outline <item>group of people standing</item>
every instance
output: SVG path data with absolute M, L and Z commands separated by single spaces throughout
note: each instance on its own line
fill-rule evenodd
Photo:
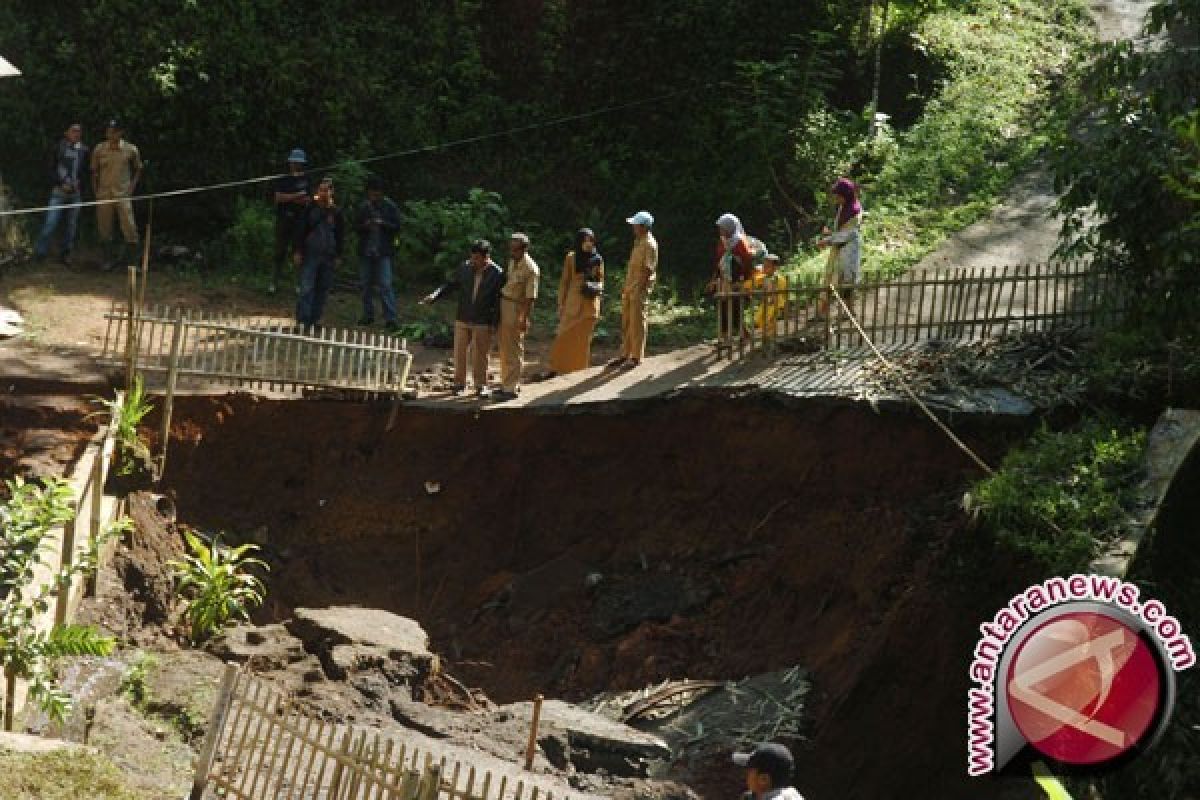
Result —
M 779 273 L 780 257 L 769 252 L 761 240 L 747 234 L 739 218 L 731 213 L 724 213 L 716 221 L 717 240 L 712 278 L 709 283 L 709 290 L 718 296 L 718 346 L 738 336 L 748 336 L 745 308 L 746 299 L 753 298 L 759 302 L 752 323 L 768 338 L 774 335 L 777 321 L 787 302 L 787 278 Z M 816 243 L 818 249 L 829 249 L 822 286 L 854 287 L 861 279 L 861 239 L 860 228 L 864 213 L 857 185 L 847 178 L 839 178 L 829 191 L 835 209 L 831 224 L 824 226 Z M 823 292 L 818 299 L 817 319 L 828 319 L 829 296 Z
M 105 140 L 93 150 L 84 143 L 82 123 L 71 123 L 54 149 L 48 176 L 50 192 L 45 219 L 34 246 L 34 258 L 47 258 L 57 232 L 59 237 L 59 257 L 64 264 L 71 263 L 85 191 L 90 186 L 96 205 L 98 235 L 105 255 L 103 267 L 108 270 L 123 260 L 127 261 L 137 252 L 138 234 L 131 199 L 142 176 L 144 167 L 138 148 L 124 139 L 124 125 L 115 118 L 108 121 L 105 130 Z M 123 242 L 113 245 L 113 215 L 119 220 Z
M 421 300 L 426 305 L 455 290 L 459 295 L 454 327 L 454 395 L 467 393 L 468 363 L 475 395 L 503 400 L 516 398 L 520 390 L 524 365 L 524 344 L 539 286 L 540 269 L 529 253 L 530 241 L 526 233 L 516 232 L 510 237 L 508 265 L 503 269 L 491 258 L 492 246 L 486 239 L 474 241 L 469 257 L 451 278 Z M 558 329 L 551 351 L 549 377 L 590 367 L 592 334 L 600 314 L 600 305 L 605 285 L 605 267 L 592 229 L 579 229 L 565 258 L 558 293 Z M 611 369 L 633 369 L 644 359 L 647 327 L 647 305 L 657 272 L 658 246 L 650 230 L 654 217 L 642 210 L 628 219 L 634 239 L 622 294 L 622 343 L 619 357 L 608 363 Z M 498 337 L 500 360 L 500 388 L 492 393 L 487 384 L 488 355 L 494 337 Z
M 298 273 L 295 319 L 303 327 L 317 326 L 320 322 L 343 252 L 347 222 L 345 215 L 335 201 L 334 179 L 328 175 L 319 181 L 313 194 L 306 169 L 307 157 L 303 149 L 295 148 L 288 155 L 288 173 L 276 179 L 273 194 L 275 209 L 275 244 L 269 293 L 276 293 L 290 254 Z M 367 179 L 365 197 L 356 209 L 350 222 L 357 232 L 360 281 L 362 289 L 362 314 L 359 325 L 374 324 L 375 296 L 379 298 L 385 330 L 392 332 L 398 329 L 397 305 L 392 280 L 395 250 L 395 237 L 400 227 L 400 213 L 397 204 L 384 194 L 383 181 L 374 174 Z

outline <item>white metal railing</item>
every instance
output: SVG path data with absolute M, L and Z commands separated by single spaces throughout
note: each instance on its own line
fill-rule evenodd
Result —
M 1040 264 L 975 268 L 942 268 L 904 274 L 889 280 L 876 279 L 838 288 L 849 309 L 870 339 L 880 345 L 900 345 L 928 339 L 965 339 L 988 338 L 1016 330 L 1026 331 L 1045 330 L 1063 326 L 1100 327 L 1111 324 L 1122 315 L 1127 299 L 1111 273 L 1082 262 Z M 810 284 L 781 288 L 751 288 L 735 285 L 717 293 L 717 348 L 733 357 L 759 350 L 772 352 L 781 341 L 804 339 L 815 348 L 841 348 L 862 343 L 841 305 L 830 301 L 828 288 Z
M 132 355 L 138 371 L 198 378 L 244 387 L 280 390 L 311 388 L 347 389 L 373 394 L 399 394 L 404 388 L 412 360 L 405 339 L 353 329 L 299 327 L 277 319 L 231 315 L 212 312 L 158 307 L 136 316 L 131 336 L 129 307 L 115 304 L 108 313 L 102 358 L 107 363 L 128 366 Z

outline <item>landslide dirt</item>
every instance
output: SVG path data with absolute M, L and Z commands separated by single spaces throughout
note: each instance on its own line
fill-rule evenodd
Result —
M 453 673 L 500 702 L 527 699 L 535 693 L 578 700 L 604 690 L 637 688 L 668 678 L 732 679 L 800 664 L 812 671 L 815 689 L 809 734 L 800 751 L 798 783 L 807 798 L 1000 796 L 1003 787 L 964 778 L 966 669 L 977 629 L 1021 582 L 1019 571 L 972 537 L 957 504 L 974 468 L 952 443 L 916 414 L 877 414 L 860 404 L 692 396 L 571 414 L 403 410 L 393 431 L 384 431 L 388 406 L 230 398 L 179 398 L 165 482 L 177 498 L 181 521 L 265 542 L 273 567 L 265 619 L 283 619 L 295 605 L 359 604 L 413 616 L 430 632 Z M 1029 420 L 958 420 L 956 431 L 993 462 Z M 741 777 L 723 761 L 684 775 L 709 797 L 738 791 Z

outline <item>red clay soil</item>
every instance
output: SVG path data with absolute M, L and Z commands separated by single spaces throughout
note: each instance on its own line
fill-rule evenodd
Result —
M 179 398 L 166 482 L 176 493 L 181 521 L 267 537 L 273 561 L 268 617 L 281 618 L 297 605 L 360 604 L 411 615 L 427 627 L 454 674 L 502 702 L 540 693 L 577 700 L 603 690 L 638 688 L 670 677 L 732 679 L 800 664 L 812 670 L 815 687 L 808 741 L 799 744 L 799 785 L 808 800 L 863 797 L 1000 797 L 1004 787 L 965 779 L 965 675 L 978 624 L 1023 583 L 1001 570 L 984 580 L 963 578 L 996 565 L 971 539 L 956 505 L 975 468 L 927 420 L 906 413 L 875 414 L 860 404 L 690 397 L 566 414 L 493 411 L 482 413 L 405 409 L 391 432 L 385 432 L 386 406 L 231 398 Z M 956 422 L 957 432 L 993 461 L 1027 422 L 972 418 Z M 734 796 L 741 777 L 723 761 L 689 776 L 707 796 Z
M 93 409 L 79 397 L 54 394 L 20 394 L 0 395 L 0 478 L 6 479 L 14 475 L 46 477 L 64 475 L 79 458 L 97 431 L 97 421 L 86 418 Z

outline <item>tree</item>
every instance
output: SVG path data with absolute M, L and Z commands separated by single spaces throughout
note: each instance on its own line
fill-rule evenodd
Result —
M 1074 135 L 1063 144 L 1056 159 L 1057 182 L 1062 193 L 1064 254 L 1087 254 L 1118 271 L 1135 304 L 1133 321 L 1144 328 L 1151 324 L 1162 337 L 1173 337 L 1197 326 L 1194 302 L 1200 259 L 1200 199 L 1194 190 L 1197 155 L 1194 120 L 1200 89 L 1200 49 L 1175 43 L 1139 50 L 1130 41 L 1105 45 L 1087 71 L 1084 84 L 1089 103 Z M 1154 5 L 1148 18 L 1146 33 L 1194 38 L 1200 15 L 1199 0 L 1167 0 Z

